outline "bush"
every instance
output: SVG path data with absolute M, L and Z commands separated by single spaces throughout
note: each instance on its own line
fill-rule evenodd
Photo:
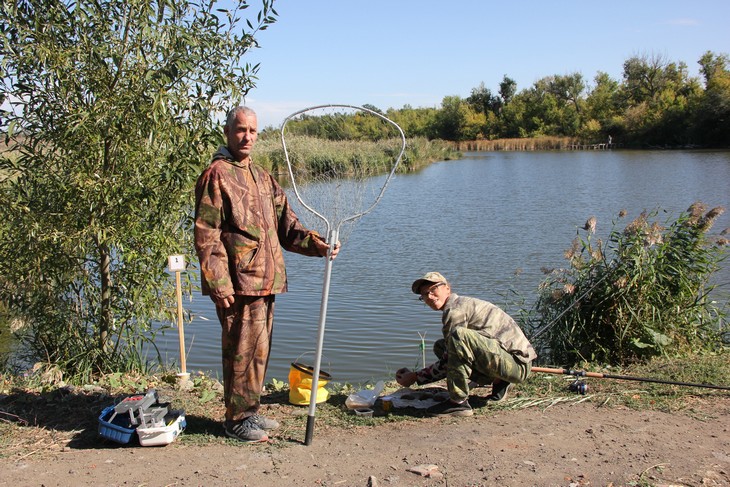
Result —
M 708 297 L 715 287 L 709 281 L 724 257 L 724 239 L 711 240 L 707 235 L 716 217 L 723 213 L 723 207 L 714 208 L 705 214 L 705 206 L 696 202 L 675 221 L 664 226 L 652 220 L 659 212 L 643 213 L 621 231 L 612 230 L 606 244 L 595 238 L 596 219 L 591 217 L 579 231 L 571 249 L 565 252 L 571 266 L 567 269 L 552 270 L 542 284 L 529 327 L 533 330 L 533 344 L 554 363 L 569 365 L 584 361 L 623 365 L 661 355 L 681 356 L 722 347 L 721 335 L 728 330 L 726 311 Z

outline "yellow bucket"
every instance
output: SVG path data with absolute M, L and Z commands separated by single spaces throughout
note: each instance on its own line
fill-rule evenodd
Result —
M 291 365 L 289 375 L 289 388 L 290 386 L 289 399 L 290 403 L 297 405 L 309 405 L 311 399 L 314 368 L 294 361 Z M 316 403 L 326 402 L 330 394 L 324 386 L 332 379 L 331 375 L 326 372 L 320 370 L 317 386 L 316 399 Z

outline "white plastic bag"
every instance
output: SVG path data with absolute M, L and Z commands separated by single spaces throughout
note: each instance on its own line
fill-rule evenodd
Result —
M 365 389 L 349 395 L 345 402 L 345 404 L 349 409 L 370 408 L 374 405 L 384 388 L 384 381 L 379 381 L 372 390 Z

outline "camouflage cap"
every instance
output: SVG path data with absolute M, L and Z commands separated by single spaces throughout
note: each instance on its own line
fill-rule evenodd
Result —
M 448 284 L 448 281 L 440 273 L 436 272 L 428 272 L 422 277 L 413 282 L 412 286 L 412 290 L 414 294 L 419 294 L 419 290 L 421 286 L 425 283 L 441 283 Z

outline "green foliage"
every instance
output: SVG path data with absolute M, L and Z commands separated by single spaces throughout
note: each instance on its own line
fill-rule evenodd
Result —
M 271 383 L 267 385 L 266 389 L 275 392 L 279 392 L 283 391 L 288 390 L 288 384 L 284 381 L 279 380 L 275 378 L 272 378 L 272 382 Z
M 414 138 L 422 137 L 431 139 L 436 138 L 435 127 L 435 117 L 438 112 L 436 108 L 413 108 L 407 105 L 398 110 L 392 109 L 387 111 L 387 117 L 399 125 L 402 129 L 409 139 Z
M 690 122 L 701 93 L 698 80 L 689 77 L 685 63 L 666 62 L 660 55 L 649 57 L 632 57 L 624 63 L 624 81 L 621 90 L 626 101 L 628 115 L 624 128 L 626 137 L 639 141 L 646 145 L 674 146 L 688 144 L 693 140 Z
M 694 127 L 696 140 L 701 143 L 713 146 L 725 146 L 729 144 L 728 138 L 730 133 L 730 61 L 727 55 L 716 55 L 707 51 L 699 61 L 705 80 L 705 89 L 700 98 L 697 109 L 693 113 L 695 118 Z
M 442 139 L 456 141 L 466 139 L 464 128 L 465 129 L 468 113 L 471 109 L 459 96 L 448 96 L 443 99 L 441 108 L 437 113 L 435 119 L 435 131 L 438 137 Z
M 499 93 L 502 100 L 502 106 L 510 103 L 516 92 L 517 88 L 516 81 L 512 79 L 505 75 L 499 85 Z
M 223 113 L 250 90 L 258 67 L 239 62 L 256 41 L 253 35 L 276 20 L 269 0 L 265 0 L 256 25 L 246 20 L 247 32 L 241 25 L 247 2 L 196 2 L 184 0 L 84 2 L 3 2 L 0 11 L 2 66 L 0 81 L 6 99 L 0 128 L 6 144 L 18 157 L 0 159 L 0 172 L 9 175 L 0 186 L 0 298 L 25 326 L 20 332 L 30 359 L 58 364 L 70 376 L 84 381 L 92 374 L 144 368 L 153 333 L 153 322 L 174 322 L 174 285 L 165 271 L 168 254 L 192 254 L 191 233 L 192 184 L 221 136 L 215 116 Z M 187 292 L 193 286 L 185 274 Z
M 712 351 L 722 347 L 721 334 L 728 330 L 725 311 L 713 302 L 709 295 L 715 287 L 709 281 L 724 256 L 720 241 L 715 246 L 707 235 L 715 218 L 725 210 L 721 206 L 706 213 L 704 205 L 696 203 L 666 227 L 652 220 L 659 212 L 644 213 L 626 226 L 623 231 L 612 230 L 606 244 L 595 238 L 596 219 L 590 218 L 565 255 L 571 267 L 552 271 L 541 285 L 534 316 L 528 326 L 534 331 L 533 343 L 551 362 L 571 366 L 581 361 L 588 361 L 611 364 L 626 364 L 659 356 L 686 356 L 701 350 Z
M 397 154 L 393 152 L 394 142 L 383 140 L 362 140 L 357 131 L 352 131 L 350 140 L 323 140 L 317 137 L 287 137 L 287 145 L 294 170 L 300 175 L 308 174 L 312 178 L 332 172 L 345 175 L 354 167 L 371 166 L 376 175 L 378 168 L 390 167 Z M 400 173 L 413 171 L 435 161 L 456 159 L 460 154 L 452 146 L 440 140 L 429 140 L 424 137 L 408 138 L 406 150 L 398 168 Z M 288 174 L 286 159 L 278 134 L 267 132 L 265 137 L 261 137 L 254 149 L 255 161 L 274 174 L 284 176 Z M 320 134 L 319 128 L 312 126 L 311 133 Z M 301 160 L 298 155 L 307 156 Z
M 217 396 L 216 392 L 210 389 L 202 389 L 200 395 L 199 402 L 200 404 L 204 404 L 209 402 L 217 398 Z
M 378 175 L 392 167 L 392 163 L 400 152 L 402 139 L 393 125 L 376 116 L 361 112 L 348 113 L 343 111 L 317 115 L 307 114 L 287 120 L 285 138 L 292 168 L 296 174 L 313 178 L 329 174 L 348 175 L 357 174 L 361 176 L 368 174 Z M 457 151 L 441 140 L 429 140 L 425 137 L 410 134 L 406 149 L 398 168 L 398 172 L 409 172 L 434 161 L 454 159 L 459 155 Z M 277 175 L 289 174 L 279 130 L 267 129 L 262 132 L 254 149 L 254 155 L 256 162 Z M 401 112 L 391 111 L 385 116 L 405 130 L 402 125 L 408 122 L 408 111 Z M 369 110 L 380 113 L 375 107 L 369 105 Z
M 516 83 L 506 75 L 499 84 L 499 96 L 494 95 L 483 81 L 464 99 L 458 96 L 444 96 L 440 108 L 416 109 L 406 105 L 401 110 L 388 109 L 388 116 L 402 127 L 409 137 L 421 136 L 458 142 L 463 141 L 545 137 L 578 137 L 583 144 L 604 143 L 611 136 L 615 147 L 682 147 L 698 145 L 717 147 L 730 147 L 730 74 L 727 55 L 706 52 L 699 61 L 705 84 L 704 89 L 699 79 L 689 76 L 685 62 L 671 62 L 658 55 L 630 57 L 623 65 L 623 80 L 614 80 L 604 72 L 597 73 L 590 87 L 581 73 L 545 76 L 518 93 Z
M 491 91 L 482 83 L 476 88 L 472 89 L 471 95 L 465 100 L 476 112 L 485 114 L 490 112 L 494 113 L 498 113 L 502 105 L 502 99 L 497 96 L 492 95 Z

